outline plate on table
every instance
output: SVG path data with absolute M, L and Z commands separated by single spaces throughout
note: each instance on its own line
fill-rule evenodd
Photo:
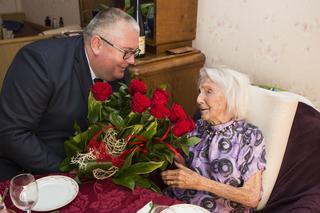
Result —
M 38 179 L 36 181 L 38 185 L 39 195 L 38 201 L 32 210 L 37 211 L 49 211 L 57 209 L 62 207 L 66 205 L 72 201 L 77 195 L 79 191 L 79 187 L 77 183 L 71 178 L 66 176 L 58 175 L 52 175 L 54 176 L 49 176 Z
M 210 213 L 209 211 L 199 206 L 190 204 L 176 204 L 178 205 L 173 205 L 171 206 L 167 209 L 162 212 L 167 212 L 184 213 Z

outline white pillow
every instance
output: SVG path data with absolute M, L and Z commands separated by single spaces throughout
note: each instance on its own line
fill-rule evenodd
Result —
M 249 103 L 247 115 L 247 121 L 257 126 L 262 132 L 264 136 L 266 145 L 266 158 L 267 162 L 266 169 L 263 173 L 263 178 L 262 183 L 264 192 L 261 201 L 259 202 L 258 209 L 262 209 L 265 205 L 269 198 L 278 175 L 286 147 L 292 124 L 298 103 L 298 100 L 287 95 L 253 86 L 251 86 L 250 91 Z

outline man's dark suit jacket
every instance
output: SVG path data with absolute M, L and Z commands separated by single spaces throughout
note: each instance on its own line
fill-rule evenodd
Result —
M 64 141 L 74 134 L 73 126 L 76 121 L 84 131 L 87 127 L 87 99 L 92 81 L 89 68 L 84 49 L 84 44 L 82 36 L 68 38 L 54 39 L 40 41 L 27 45 L 18 52 L 6 75 L 0 95 L 0 180 L 5 180 L 19 173 L 25 172 L 29 172 L 37 174 L 58 171 L 59 163 L 65 158 L 64 149 Z M 120 81 L 128 84 L 129 78 L 128 70 L 123 78 Z M 118 90 L 119 86 L 118 81 L 111 82 L 114 91 Z

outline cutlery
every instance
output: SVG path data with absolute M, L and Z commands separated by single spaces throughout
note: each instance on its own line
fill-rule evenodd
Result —
M 5 207 L 4 202 L 8 192 L 8 188 L 5 188 L 3 195 L 0 201 L 1 207 L 0 205 L 0 209 L 6 208 Z

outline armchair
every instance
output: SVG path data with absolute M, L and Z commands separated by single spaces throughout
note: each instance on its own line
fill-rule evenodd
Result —
M 289 212 L 297 213 L 320 212 L 320 116 L 320 112 L 311 106 L 309 101 L 300 96 L 288 93 L 276 92 L 271 91 L 252 86 L 251 89 L 250 102 L 248 112 L 248 121 L 258 126 L 262 131 L 265 137 L 266 143 L 266 152 L 267 166 L 266 170 L 263 174 L 263 182 L 264 194 L 259 204 L 257 212 L 262 213 L 284 213 Z

